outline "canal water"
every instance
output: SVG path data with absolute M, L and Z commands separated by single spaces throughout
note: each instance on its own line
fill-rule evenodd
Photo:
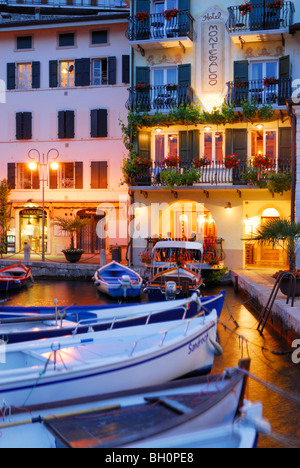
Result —
M 232 287 L 228 286 L 226 290 L 226 298 L 219 328 L 220 341 L 224 352 L 222 356 L 216 357 L 214 366 L 213 373 L 221 372 L 226 368 L 236 366 L 240 358 L 251 357 L 251 365 L 250 372 L 261 380 L 260 383 L 250 377 L 247 394 L 247 398 L 252 401 L 262 401 L 264 408 L 264 416 L 272 425 L 272 437 L 261 436 L 259 442 L 259 448 L 300 448 L 300 404 L 287 397 L 294 394 L 300 402 L 300 365 L 292 364 L 291 347 L 276 332 L 268 328 L 264 331 L 264 338 L 257 331 L 257 319 L 243 298 L 235 293 Z M 92 282 L 76 281 L 55 281 L 37 280 L 30 288 L 10 297 L 9 306 L 54 306 L 54 299 L 58 299 L 58 306 L 67 306 L 73 304 L 81 305 L 106 304 L 115 302 L 99 294 Z M 204 290 L 203 294 L 208 295 L 218 293 L 221 288 Z M 276 388 L 277 392 L 266 388 L 261 382 L 268 383 Z M 140 300 L 146 302 L 146 296 Z

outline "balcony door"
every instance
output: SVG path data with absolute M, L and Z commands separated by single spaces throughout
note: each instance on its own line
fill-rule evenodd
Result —
M 173 8 L 177 8 L 177 0 L 161 0 L 154 2 L 153 7 L 152 23 L 151 23 L 153 38 L 166 37 L 171 37 L 172 31 L 176 25 L 177 21 L 176 17 L 168 21 L 163 15 L 164 11 L 168 10 L 172 10 Z

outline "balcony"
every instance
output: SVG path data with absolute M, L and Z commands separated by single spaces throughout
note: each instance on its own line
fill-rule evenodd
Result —
M 182 105 L 186 106 L 191 104 L 193 101 L 193 90 L 190 86 L 184 85 L 168 85 L 150 86 L 148 87 L 142 84 L 130 89 L 129 90 L 130 95 L 126 105 L 127 109 L 131 111 L 151 112 L 152 111 L 169 111 Z
M 200 178 L 198 182 L 191 185 L 201 189 L 201 185 L 207 189 L 207 185 L 213 188 L 218 186 L 231 185 L 237 186 L 244 185 L 257 185 L 263 189 L 263 181 L 267 181 L 270 174 L 286 174 L 290 172 L 290 163 L 287 161 L 279 161 L 273 161 L 267 169 L 259 168 L 257 169 L 245 162 L 241 162 L 235 168 L 227 168 L 223 162 L 212 162 L 207 166 L 199 168 Z M 161 179 L 161 173 L 167 169 L 162 163 L 157 162 L 153 162 L 151 168 L 143 170 L 139 175 L 135 174 L 131 181 L 126 182 L 131 186 L 142 187 L 161 187 L 166 188 Z M 192 163 L 181 163 L 176 167 L 168 168 L 174 173 L 183 175 L 185 171 L 190 171 Z M 255 168 L 255 177 L 248 181 L 245 174 L 249 172 L 249 167 Z M 175 186 L 177 190 L 181 186 Z M 185 183 L 182 187 L 187 188 Z
M 240 10 L 240 6 L 228 7 L 229 17 L 226 26 L 229 33 L 234 43 L 238 44 L 242 44 L 246 42 L 262 42 L 268 40 L 283 40 L 283 34 L 289 32 L 289 28 L 293 23 L 293 17 L 295 10 L 294 3 L 290 1 L 284 1 L 280 9 L 270 8 L 268 6 L 271 2 L 271 0 L 262 0 L 260 4 L 256 5 L 252 5 L 252 11 L 245 14 Z
M 228 89 L 228 93 L 226 97 L 226 101 L 228 105 L 233 105 L 236 107 L 240 107 L 243 100 L 255 101 L 258 104 L 270 104 L 274 106 L 285 106 L 287 99 L 291 97 L 292 91 L 292 79 L 280 80 L 255 80 L 245 81 L 237 80 L 227 83 Z
M 128 12 L 129 10 L 126 4 L 123 0 L 0 0 L 0 10 L 5 12 L 8 7 L 10 11 L 20 11 L 34 12 L 36 8 L 42 8 L 49 11 L 59 10 L 61 13 L 74 15 L 74 9 L 76 9 L 76 14 L 81 12 L 98 13 L 99 10 L 109 10 L 119 12 Z
M 195 37 L 194 24 L 194 19 L 188 11 L 178 11 L 175 17 L 173 17 L 166 19 L 163 13 L 155 14 L 145 14 L 143 20 L 137 15 L 129 17 L 129 26 L 126 35 L 132 46 L 138 49 L 138 45 L 144 49 L 161 49 L 175 47 L 175 41 L 184 48 L 192 46 Z

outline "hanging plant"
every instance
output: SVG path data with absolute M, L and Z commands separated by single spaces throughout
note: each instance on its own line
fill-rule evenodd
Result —
M 225 167 L 228 169 L 232 169 L 236 167 L 240 162 L 240 160 L 237 156 L 237 155 L 233 153 L 234 154 L 229 155 L 225 157 Z

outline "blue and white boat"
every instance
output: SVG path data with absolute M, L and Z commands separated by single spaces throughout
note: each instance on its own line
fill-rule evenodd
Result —
M 6 345 L 5 350 L 5 360 L 0 365 L 0 399 L 10 406 L 20 407 L 30 405 L 39 405 L 109 393 L 165 383 L 196 371 L 207 373 L 211 372 L 216 352 L 217 328 L 218 318 L 216 312 L 190 319 L 117 329 L 59 338 Z
M 96 286 L 100 292 L 108 295 L 114 298 L 135 298 L 139 296 L 142 288 L 143 280 L 140 275 L 128 267 L 114 261 L 109 264 L 104 266 L 97 270 L 93 278 Z
M 6 343 L 10 344 L 41 339 L 60 337 L 86 333 L 90 328 L 94 331 L 100 331 L 145 325 L 193 318 L 200 313 L 208 314 L 215 309 L 219 319 L 221 314 L 225 297 L 225 291 L 221 291 L 220 294 L 201 298 L 195 295 L 188 299 L 148 304 L 137 304 L 129 306 L 125 304 L 117 305 L 87 306 L 71 306 L 67 308 L 55 307 L 10 307 L 4 306 L 0 308 L 0 333 Z

